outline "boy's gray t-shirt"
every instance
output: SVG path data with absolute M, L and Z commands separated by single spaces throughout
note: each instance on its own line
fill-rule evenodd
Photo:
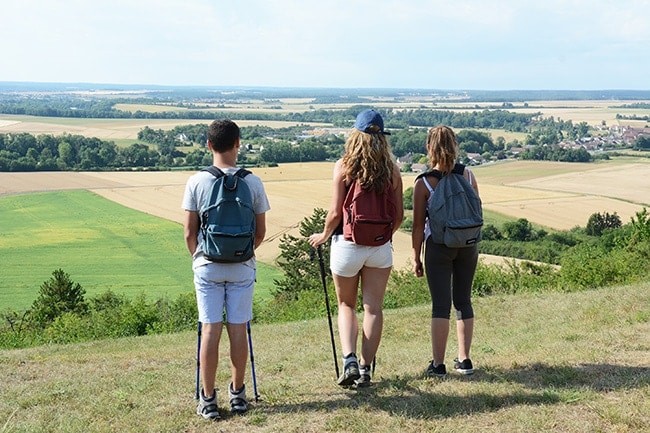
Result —
M 199 171 L 191 176 L 186 183 L 184 194 L 181 207 L 186 210 L 199 212 L 202 204 L 208 200 L 215 180 L 215 178 L 211 173 L 204 171 Z M 264 213 L 270 210 L 270 205 L 262 182 L 260 178 L 254 174 L 249 174 L 243 179 L 250 188 L 253 198 L 253 207 L 255 214 L 259 214 Z M 201 232 L 199 229 L 198 238 L 198 247 L 194 256 L 194 260 L 201 259 L 209 263 L 213 263 L 203 258 L 201 247 L 203 241 Z M 239 168 L 219 168 L 225 173 L 230 174 L 234 174 Z M 254 257 L 249 260 L 255 260 Z

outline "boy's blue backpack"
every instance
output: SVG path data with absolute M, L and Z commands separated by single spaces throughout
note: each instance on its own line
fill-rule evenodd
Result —
M 234 174 L 226 174 L 214 165 L 201 170 L 210 172 L 216 179 L 208 200 L 200 210 L 201 229 L 203 236 L 202 249 L 206 258 L 211 261 L 229 263 L 246 261 L 254 256 L 254 247 L 256 223 L 252 195 L 249 186 L 243 178 L 252 172 L 241 168 Z
M 471 185 L 463 175 L 465 166 L 457 163 L 450 174 L 444 175 L 436 169 L 422 174 L 417 177 L 432 176 L 439 180 L 427 209 L 428 220 L 433 243 L 443 244 L 452 248 L 471 247 L 481 240 L 481 230 L 483 225 L 482 204 L 478 195 Z

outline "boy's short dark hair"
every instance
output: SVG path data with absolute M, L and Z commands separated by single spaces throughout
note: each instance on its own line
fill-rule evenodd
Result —
M 219 153 L 225 152 L 230 150 L 234 147 L 236 142 L 240 135 L 240 129 L 238 125 L 229 119 L 214 120 L 209 126 L 208 131 L 208 138 L 214 150 Z

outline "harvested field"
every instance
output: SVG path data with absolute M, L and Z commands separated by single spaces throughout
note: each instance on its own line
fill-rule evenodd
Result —
M 483 167 L 474 169 L 481 182 L 481 193 L 485 208 L 517 218 L 525 218 L 534 223 L 556 229 L 570 229 L 576 226 L 585 226 L 590 215 L 597 212 L 617 213 L 625 224 L 643 207 L 650 207 L 650 165 L 644 162 L 623 164 L 614 163 L 581 165 L 577 164 L 522 162 L 503 165 L 502 177 L 497 176 L 494 167 L 485 167 L 486 177 L 482 177 Z M 526 178 L 526 172 L 537 176 L 530 178 Z
M 136 140 L 138 133 L 146 126 L 155 129 L 169 130 L 181 125 L 210 124 L 209 120 L 191 119 L 93 119 L 56 118 L 25 116 L 0 115 L 0 133 L 29 133 L 33 135 L 45 134 L 59 136 L 64 134 L 79 135 L 107 140 L 118 140 L 125 139 Z M 255 121 L 237 120 L 239 126 L 250 126 L 263 125 L 275 128 L 294 126 L 299 122 L 263 121 Z M 315 126 L 321 125 L 316 123 L 309 123 Z
M 513 186 L 528 188 L 538 190 L 559 191 L 603 197 L 643 204 L 650 206 L 650 166 L 646 163 L 631 163 L 616 167 L 609 165 L 604 166 L 600 165 L 588 172 L 576 171 L 536 179 L 517 182 Z
M 525 218 L 535 224 L 557 229 L 569 229 L 575 226 L 585 226 L 590 215 L 597 212 L 617 213 L 625 223 L 644 206 L 649 207 L 650 189 L 649 164 L 640 162 L 622 165 L 618 163 L 590 164 L 547 163 L 519 161 L 472 168 L 478 179 L 485 208 L 517 218 Z M 36 173 L 0 173 L 0 195 L 67 189 L 87 189 L 116 202 L 181 224 L 183 215 L 180 205 L 185 183 L 192 172 L 86 172 L 80 173 L 40 172 Z M 267 239 L 257 252 L 261 262 L 272 263 L 277 256 L 279 243 L 283 234 L 299 235 L 297 227 L 302 219 L 312 214 L 314 207 L 328 208 L 331 195 L 331 179 L 333 163 L 282 164 L 278 167 L 253 169 L 263 180 L 273 209 L 267 214 Z M 410 264 L 410 235 L 398 231 L 394 240 L 395 267 L 400 269 Z M 404 175 L 404 188 L 412 187 L 414 175 Z M 493 262 L 501 259 L 485 256 L 484 261 Z M 183 239 L 179 229 L 179 243 Z

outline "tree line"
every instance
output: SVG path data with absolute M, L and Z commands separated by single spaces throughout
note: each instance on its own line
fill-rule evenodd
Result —
M 171 155 L 163 155 L 158 151 L 145 144 L 136 143 L 124 148 L 117 147 L 114 142 L 77 135 L 67 135 L 55 136 L 46 134 L 37 136 L 27 133 L 0 134 L 0 171 L 63 171 L 86 170 L 115 170 L 123 168 L 149 168 L 165 166 L 174 162 Z
M 570 121 L 519 114 L 501 110 L 490 110 L 463 112 L 428 110 L 397 110 L 387 109 L 384 113 L 388 127 L 392 132 L 390 142 L 395 157 L 413 156 L 413 162 L 425 162 L 427 128 L 432 125 L 445 124 L 457 129 L 461 161 L 469 164 L 468 154 L 480 154 L 485 161 L 515 157 L 526 159 L 572 162 L 590 162 L 594 157 L 583 148 L 572 149 L 556 146 L 561 140 L 590 136 L 590 127 L 584 122 L 574 124 Z M 118 147 L 111 141 L 66 134 L 60 136 L 44 135 L 34 136 L 28 133 L 0 134 L 0 171 L 103 170 L 136 169 L 167 169 L 175 167 L 197 167 L 211 163 L 211 157 L 205 146 L 207 138 L 207 122 L 190 125 L 180 125 L 169 130 L 155 129 L 145 126 L 138 134 L 139 142 L 126 147 Z M 259 125 L 241 128 L 242 147 L 238 163 L 249 166 L 261 166 L 281 163 L 319 161 L 339 158 L 346 140 L 342 133 L 314 134 L 315 127 L 300 122 L 296 125 L 282 128 L 273 128 Z M 298 116 L 306 122 L 317 121 L 333 124 L 341 124 L 340 129 L 351 128 L 351 122 L 357 112 L 368 106 L 356 106 L 343 110 L 317 110 L 307 113 L 290 113 L 277 116 Z M 525 130 L 529 133 L 523 143 L 516 139 L 508 142 L 501 136 L 494 138 L 480 128 L 508 129 L 514 131 Z M 634 149 L 647 150 L 650 146 L 650 138 L 641 135 L 634 145 Z M 509 149 L 525 147 L 517 156 Z M 95 102 L 99 106 L 109 107 L 108 103 Z M 209 117 L 211 121 L 215 115 L 213 111 Z M 253 118 L 259 114 L 249 113 Z M 263 115 L 271 118 L 277 115 Z
M 57 117 L 92 118 L 172 119 L 192 119 L 211 120 L 217 118 L 229 118 L 231 112 L 208 109 L 195 103 L 173 103 L 166 99 L 135 98 L 131 99 L 126 98 L 104 99 L 99 98 L 85 99 L 69 96 L 65 97 L 57 95 L 38 98 L 28 98 L 17 96 L 4 98 L 0 105 L 0 113 L 6 114 Z M 386 109 L 381 110 L 388 128 L 400 129 L 408 126 L 419 127 L 426 127 L 444 124 L 454 128 L 489 128 L 504 129 L 510 131 L 525 132 L 532 120 L 542 113 L 515 113 L 504 110 L 479 110 L 464 112 L 420 107 L 412 110 Z M 276 112 L 241 111 L 236 114 L 239 120 L 282 121 L 305 123 L 313 122 L 330 124 L 336 127 L 351 127 L 358 112 L 373 106 L 366 104 L 358 104 L 342 109 L 331 110 L 321 109 L 313 109 L 302 112 L 286 112 L 280 109 Z M 139 110 L 129 111 L 115 109 L 116 104 L 149 104 L 179 107 L 183 109 L 152 112 Z

